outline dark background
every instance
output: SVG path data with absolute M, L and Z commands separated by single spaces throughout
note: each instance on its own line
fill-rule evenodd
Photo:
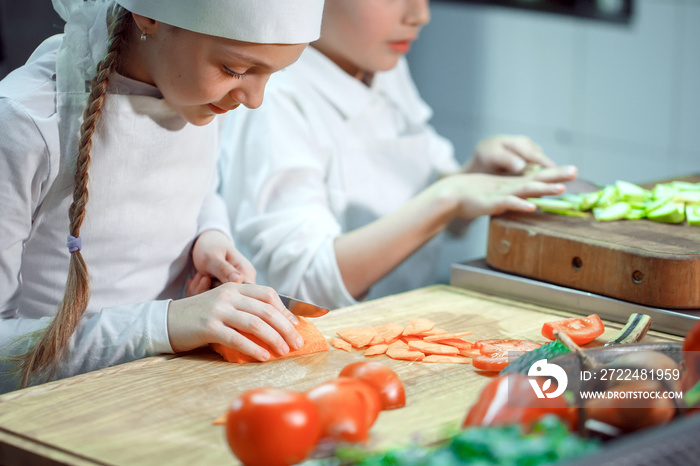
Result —
M 59 16 L 54 10 L 50 0 L 0 0 L 0 78 L 24 63 L 38 45 L 46 38 L 57 33 L 63 32 L 63 22 Z
M 630 21 L 633 12 L 632 5 L 633 0 L 448 0 L 455 2 L 474 3 L 481 4 L 498 5 L 506 7 L 512 7 L 550 13 L 568 15 L 584 18 L 622 23 L 626 23 Z

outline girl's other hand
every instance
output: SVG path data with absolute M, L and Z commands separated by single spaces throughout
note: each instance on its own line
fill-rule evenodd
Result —
M 219 230 L 207 230 L 199 235 L 193 247 L 192 256 L 196 272 L 207 277 L 215 278 L 223 283 L 232 282 L 240 283 L 244 282 L 255 283 L 256 271 L 250 262 L 237 250 L 228 236 Z
M 496 136 L 480 141 L 476 148 L 473 157 L 465 166 L 463 171 L 467 173 L 482 173 L 502 175 L 522 175 L 529 165 L 538 165 L 544 168 L 556 167 L 555 163 L 544 154 L 541 147 L 533 142 L 528 136 L 503 136 Z
M 562 194 L 565 190 L 565 186 L 561 183 L 575 178 L 577 171 L 576 167 L 570 166 L 564 167 L 546 168 L 525 176 L 502 176 L 482 174 L 456 174 L 443 178 L 429 188 L 436 196 L 450 201 L 453 206 L 453 218 L 473 219 L 483 215 L 496 215 L 510 210 L 527 212 L 536 210 L 536 206 L 525 198 Z
M 213 284 L 211 278 L 198 272 L 197 272 L 193 278 L 188 280 L 186 286 L 186 291 L 185 296 L 188 297 L 194 296 L 202 293 L 211 289 Z
M 222 285 L 198 295 L 171 302 L 168 309 L 167 324 L 171 346 L 175 352 L 187 351 L 209 343 L 219 343 L 242 352 L 261 361 L 269 359 L 270 355 L 267 350 L 249 340 L 241 332 L 254 335 L 269 345 L 279 356 L 289 352 L 290 348 L 297 349 L 303 346 L 303 340 L 294 327 L 298 320 L 282 303 L 273 288 L 250 284 L 225 283 Z

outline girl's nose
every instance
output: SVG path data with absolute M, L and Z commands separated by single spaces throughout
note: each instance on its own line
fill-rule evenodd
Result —
M 265 86 L 270 76 L 255 75 L 257 76 L 246 76 L 244 79 L 245 83 L 231 91 L 231 96 L 235 101 L 239 102 L 246 107 L 250 109 L 254 109 L 260 107 L 263 101 Z
M 407 0 L 407 9 L 405 19 L 407 23 L 413 26 L 423 26 L 429 22 L 430 18 L 429 0 Z

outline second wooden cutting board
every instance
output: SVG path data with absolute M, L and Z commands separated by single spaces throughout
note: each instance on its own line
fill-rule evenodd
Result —
M 500 270 L 535 279 L 644 305 L 669 309 L 700 309 L 700 227 L 656 223 L 649 220 L 600 222 L 592 218 L 569 217 L 538 212 L 534 213 L 511 213 L 491 218 L 486 259 L 489 265 Z

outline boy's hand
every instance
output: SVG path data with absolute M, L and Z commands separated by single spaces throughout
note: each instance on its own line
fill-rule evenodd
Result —
M 222 283 L 233 282 L 240 283 L 244 282 L 255 283 L 256 271 L 250 262 L 237 250 L 228 236 L 217 230 L 208 230 L 200 234 L 194 245 L 192 255 L 193 261 L 197 274 L 193 280 L 199 281 L 192 287 L 203 290 L 205 285 L 211 287 L 211 281 L 207 284 L 202 282 L 207 278 L 214 278 Z M 188 293 L 192 285 L 188 284 Z
M 544 154 L 541 147 L 525 136 L 496 136 L 481 141 L 477 146 L 473 157 L 465 166 L 463 171 L 469 173 L 480 173 L 504 175 L 518 175 L 523 174 L 529 165 L 538 165 L 544 168 L 556 167 L 555 163 Z
M 469 220 L 485 215 L 496 215 L 510 210 L 527 212 L 535 210 L 536 206 L 525 198 L 561 194 L 566 189 L 562 183 L 575 178 L 577 170 L 572 165 L 563 167 L 547 168 L 525 176 L 501 176 L 482 174 L 456 174 L 443 178 L 429 188 L 438 197 L 445 199 L 451 199 L 454 205 L 453 217 Z

